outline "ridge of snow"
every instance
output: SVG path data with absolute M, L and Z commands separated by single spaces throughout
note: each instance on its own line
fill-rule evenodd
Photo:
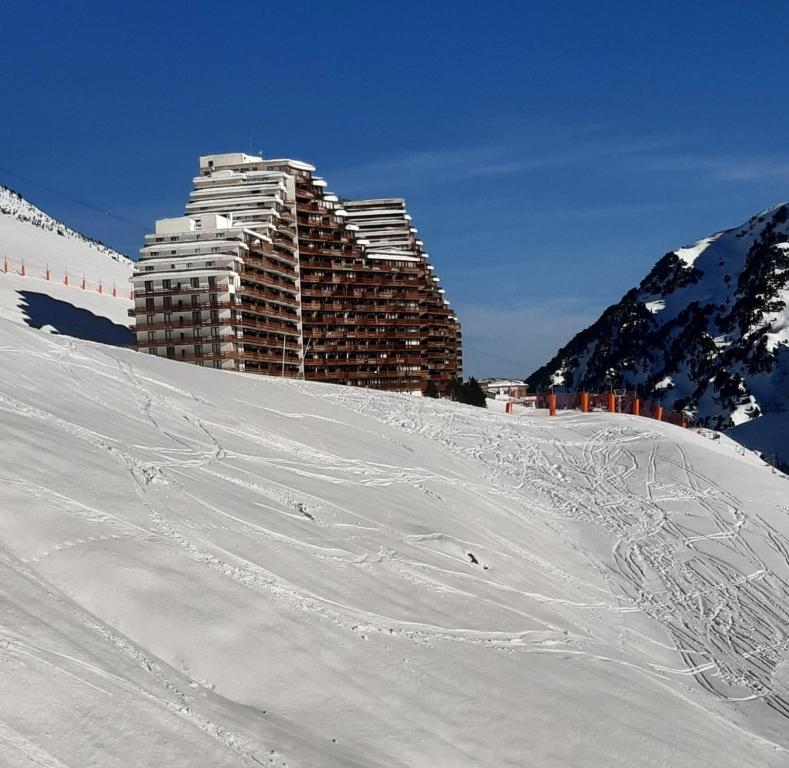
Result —
M 722 233 L 719 233 L 702 239 L 691 245 L 676 250 L 675 253 L 688 267 L 693 266 L 696 260 L 708 247 L 720 237 Z
M 61 237 L 79 241 L 94 250 L 131 269 L 133 264 L 132 260 L 112 249 L 108 246 L 85 235 L 71 228 L 50 216 L 12 189 L 0 184 L 0 216 L 5 216 L 20 222 L 28 223 L 41 230 L 54 233 Z

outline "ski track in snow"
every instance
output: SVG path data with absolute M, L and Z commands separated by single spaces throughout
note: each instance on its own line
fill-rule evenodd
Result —
M 772 676 L 789 649 L 789 539 L 760 515 L 691 465 L 683 448 L 645 425 L 612 425 L 609 420 L 573 417 L 524 424 L 467 409 L 437 407 L 426 420 L 423 402 L 361 390 L 312 387 L 299 382 L 266 382 L 273 388 L 288 387 L 330 408 L 334 416 L 303 414 L 236 400 L 272 418 L 270 430 L 257 430 L 225 422 L 203 397 L 137 371 L 129 355 L 95 372 L 72 343 L 46 341 L 50 349 L 35 353 L 55 361 L 79 385 L 84 369 L 132 392 L 144 443 L 118 444 L 109 424 L 101 432 L 27 401 L 20 392 L 0 391 L 0 413 L 44 424 L 54 432 L 90 447 L 122 467 L 147 517 L 126 518 L 11 471 L 4 478 L 10 487 L 74 522 L 80 533 L 20 559 L 15 567 L 28 579 L 31 569 L 90 546 L 130 540 L 140 547 L 171 546 L 198 565 L 251 590 L 366 640 L 372 634 L 406 640 L 416 645 L 468 644 L 498 653 L 544 653 L 633 668 L 662 686 L 672 679 L 694 679 L 703 690 L 729 702 L 759 701 L 783 717 L 789 717 L 788 691 L 777 689 Z M 299 578 L 254 561 L 253 550 L 235 550 L 229 542 L 239 539 L 293 550 L 341 579 L 383 571 L 432 596 L 487 605 L 523 628 L 510 630 L 427 621 L 375 611 L 361 593 L 356 604 L 299 584 Z M 473 541 L 439 530 L 416 532 L 394 525 L 384 514 L 338 503 L 337 486 L 348 495 L 397 487 L 438 504 L 450 499 L 499 499 L 520 525 L 539 515 L 546 532 L 559 536 L 573 556 L 589 565 L 589 580 L 560 567 L 478 519 Z M 344 415 L 365 415 L 368 429 L 348 426 L 371 440 L 388 441 L 404 454 L 413 449 L 387 431 L 384 437 L 369 428 L 376 422 L 435 442 L 462 461 L 478 462 L 484 469 L 483 483 L 458 471 L 441 474 L 401 462 L 386 463 L 351 457 L 288 433 L 277 421 L 345 424 Z M 75 608 L 81 624 L 155 680 L 159 693 L 133 689 L 220 742 L 248 765 L 270 764 L 272 758 L 250 736 L 201 712 L 200 703 L 166 665 L 112 627 Z M 626 656 L 628 642 L 657 646 L 658 642 L 625 625 L 616 641 L 592 631 L 594 616 L 642 614 L 662 624 L 681 664 L 635 663 Z M 0 645 L 111 697 L 107 682 L 126 688 L 133 684 L 100 668 L 5 633 L 0 622 Z M 507 583 L 507 562 L 521 561 L 565 586 L 572 599 Z M 254 499 L 255 515 L 232 512 L 191 492 L 196 482 L 207 480 L 227 493 Z M 65 765 L 0 721 L 0 741 L 40 766 L 61 768 Z M 613 543 L 607 564 L 592 559 L 581 542 L 578 525 L 599 528 Z M 560 618 L 589 614 L 589 626 L 568 631 Z M 110 396 L 99 404 L 113 408 Z M 766 563 L 764 550 L 776 558 Z
M 449 413 L 443 427 L 426 426 L 419 418 L 419 408 L 403 400 L 403 410 L 392 412 L 391 403 L 365 393 L 331 393 L 324 396 L 338 404 L 409 431 L 427 434 L 451 450 L 486 463 L 494 474 L 506 476 L 517 488 L 537 491 L 568 519 L 595 523 L 617 537 L 613 553 L 616 568 L 610 578 L 626 599 L 668 628 L 687 666 L 678 670 L 654 666 L 665 673 L 694 676 L 702 687 L 725 699 L 742 700 L 744 696 L 728 693 L 732 689 L 745 689 L 785 717 L 789 717 L 789 695 L 774 689 L 771 676 L 789 648 L 789 579 L 773 574 L 749 543 L 752 535 L 764 541 L 789 565 L 789 540 L 756 515 L 748 514 L 742 503 L 710 480 L 692 469 L 681 446 L 661 443 L 660 435 L 644 430 L 595 425 L 590 418 L 576 424 L 591 433 L 583 442 L 552 441 L 550 424 L 543 427 L 546 450 L 535 450 L 534 437 L 505 422 L 498 426 L 498 441 L 479 439 L 483 420 L 470 413 L 466 421 L 456 412 Z M 676 523 L 668 506 L 675 501 L 685 502 L 684 519 L 698 516 L 715 527 L 711 533 L 695 534 L 690 522 Z M 641 468 L 627 443 L 646 439 L 652 443 L 649 465 Z M 682 473 L 671 487 L 659 486 L 655 479 L 669 465 Z M 510 460 L 518 453 L 524 457 L 522 463 Z M 550 458 L 561 459 L 562 472 Z M 690 559 L 676 557 L 681 552 L 693 555 Z M 703 542 L 711 545 L 702 550 L 697 546 Z

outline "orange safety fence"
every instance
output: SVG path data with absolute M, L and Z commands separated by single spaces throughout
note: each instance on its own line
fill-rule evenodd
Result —
M 124 286 L 117 286 L 115 282 L 106 285 L 100 277 L 97 281 L 89 280 L 84 273 L 77 281 L 72 283 L 70 272 L 66 269 L 63 273 L 62 282 L 63 286 L 93 291 L 102 294 L 107 294 L 115 298 L 134 299 L 134 291 Z M 40 278 L 51 282 L 56 281 L 61 283 L 61 278 L 55 277 L 48 264 L 40 275 L 30 271 L 23 260 L 15 262 L 4 255 L 2 259 L 2 273 L 26 277 Z
M 578 410 L 582 412 L 599 411 L 629 414 L 651 418 L 684 427 L 692 427 L 692 419 L 688 413 L 678 410 L 670 410 L 658 402 L 643 399 L 634 391 L 623 390 L 615 392 L 594 393 L 588 392 L 577 392 L 537 393 L 528 399 L 534 399 L 534 407 L 548 410 L 551 416 L 555 415 L 557 410 Z M 512 413 L 514 408 L 507 408 L 505 412 Z

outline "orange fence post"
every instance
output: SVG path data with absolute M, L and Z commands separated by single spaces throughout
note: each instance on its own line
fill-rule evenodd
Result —
M 640 414 L 640 399 L 636 396 L 633 401 L 633 415 L 639 416 Z
M 48 264 L 47 265 L 45 275 L 45 279 L 48 281 L 50 281 L 50 270 Z
M 615 413 L 616 409 L 616 398 L 613 392 L 609 392 L 608 397 L 608 411 L 611 413 Z
M 557 398 L 555 394 L 552 393 L 548 395 L 549 416 L 556 416 L 556 408 Z
M 3 272 L 6 273 L 8 272 L 8 264 L 7 257 L 4 256 Z
M 512 413 L 512 402 L 507 402 L 505 405 L 505 413 L 509 414 Z
M 26 268 L 24 262 L 22 262 L 21 267 L 20 275 L 24 277 L 25 275 L 26 277 Z
M 103 287 L 101 281 L 100 281 L 98 285 L 98 293 L 102 294 L 103 292 Z
M 117 297 L 116 285 L 113 281 L 112 295 L 113 297 Z
M 83 290 L 86 289 L 86 278 L 84 274 L 83 275 L 82 281 L 81 283 L 81 287 Z
M 662 421 L 664 416 L 664 410 L 663 406 L 659 405 L 658 405 L 655 410 L 655 418 L 660 421 Z
M 584 414 L 589 412 L 589 393 L 584 390 L 581 394 L 581 410 Z
M 68 272 L 65 272 L 64 277 L 64 285 L 67 286 L 69 285 L 69 279 Z

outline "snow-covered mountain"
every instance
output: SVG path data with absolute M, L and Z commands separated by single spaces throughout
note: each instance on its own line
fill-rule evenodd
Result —
M 609 385 L 637 387 L 645 396 L 663 401 L 668 407 L 689 410 L 702 422 L 722 429 L 740 424 L 763 414 L 779 414 L 789 410 L 789 209 L 783 204 L 758 214 L 738 228 L 722 231 L 664 256 L 636 289 L 631 290 L 592 325 L 573 338 L 554 358 L 529 378 L 530 386 L 540 388 L 554 383 L 570 389 L 606 389 Z M 785 450 L 789 462 L 789 444 Z
M 124 256 L 57 221 L 7 187 L 0 186 L 0 316 L 63 334 L 112 343 L 129 345 L 134 340 L 128 330 L 129 286 L 132 262 Z M 47 268 L 50 272 L 50 281 L 45 280 Z M 84 277 L 86 289 L 80 288 Z M 115 286 L 117 297 L 111 296 Z M 24 264 L 25 276 L 20 275 Z M 65 285 L 66 274 L 70 285 Z M 6 264 L 9 272 L 2 271 Z
M 0 185 L 0 251 L 9 256 L 30 259 L 32 264 L 38 264 L 49 256 L 52 249 L 56 249 L 57 258 L 63 260 L 64 264 L 69 264 L 72 253 L 75 257 L 75 262 L 72 266 L 76 271 L 80 265 L 91 267 L 101 262 L 92 260 L 84 255 L 92 251 L 101 254 L 123 266 L 124 269 L 130 269 L 132 264 L 131 260 L 102 243 L 72 229 L 47 214 L 10 188 Z M 46 238 L 31 238 L 29 226 L 17 227 L 14 222 L 31 226 L 45 233 L 51 233 L 64 240 L 57 245 L 53 245 L 57 241 Z M 44 248 L 44 253 L 40 253 L 30 245 L 39 246 L 43 243 L 49 243 Z M 72 242 L 79 244 L 76 249 L 72 246 Z M 114 274 L 111 270 L 107 274 Z

